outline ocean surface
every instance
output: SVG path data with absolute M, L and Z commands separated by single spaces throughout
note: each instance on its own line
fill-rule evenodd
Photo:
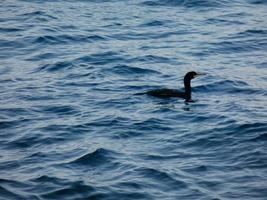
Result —
M 261 0 L 1 0 L 0 5 L 0 200 L 238 200 L 267 200 L 267 0 Z M 193 71 L 208 73 L 192 81 L 194 103 L 185 103 L 183 99 L 165 99 L 133 94 L 162 87 L 183 89 L 183 77 L 186 72 Z

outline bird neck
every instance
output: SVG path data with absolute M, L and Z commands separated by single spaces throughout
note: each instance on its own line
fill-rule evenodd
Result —
M 185 94 L 185 99 L 187 100 L 191 100 L 191 84 L 190 80 L 184 80 Z

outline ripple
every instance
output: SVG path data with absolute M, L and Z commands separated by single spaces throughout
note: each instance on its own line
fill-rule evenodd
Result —
M 148 74 L 147 75 L 151 74 L 158 73 L 157 71 L 149 69 L 146 69 L 138 67 L 134 67 L 126 65 L 117 65 L 119 66 L 115 66 L 111 68 L 111 72 L 112 72 L 119 75 L 126 76 L 133 76 L 135 74 L 140 75 L 144 75 Z
M 266 48 L 265 43 L 267 42 L 263 41 L 259 42 L 257 40 L 253 39 L 254 40 L 238 41 L 226 41 L 215 43 L 211 43 L 209 44 L 213 47 L 209 48 L 213 51 L 219 52 L 223 54 L 231 54 L 234 52 L 239 53 L 255 51 L 260 50 L 265 50 Z
M 248 29 L 248 30 L 238 33 L 240 35 L 246 35 L 244 36 L 254 35 L 258 36 L 261 35 L 265 36 L 267 34 L 267 30 L 259 29 Z
M 267 2 L 264 0 L 248 0 L 249 3 L 259 5 L 257 4 L 262 4 L 263 5 L 267 4 Z
M 166 23 L 165 22 L 157 20 L 153 20 L 153 21 L 148 22 L 140 25 L 140 27 L 144 27 L 157 26 L 162 26 Z
M 135 31 L 131 31 L 109 35 L 109 38 L 115 39 L 119 41 L 137 40 L 148 40 L 161 39 L 165 39 L 175 35 L 182 35 L 188 33 L 188 34 L 191 33 L 187 30 L 178 30 L 180 31 L 176 31 L 162 32 L 164 33 L 158 32 L 150 32 L 142 33 Z M 142 48 L 141 46 L 140 48 Z
M 3 27 L 5 28 L 0 27 L 0 33 L 3 32 L 1 33 L 6 33 L 19 32 L 24 30 L 22 28 L 18 28 L 12 27 L 14 28 L 10 27 Z
M 166 57 L 151 55 L 144 55 L 146 56 L 142 56 L 131 59 L 134 61 L 144 62 L 155 63 L 170 63 L 172 62 L 171 59 L 170 59 Z
M 65 106 L 60 105 L 57 105 L 53 106 L 46 106 L 41 109 L 42 111 L 40 112 L 51 113 L 59 115 L 72 115 L 77 113 L 78 112 L 73 106 L 69 106 L 65 105 Z
M 68 196 L 72 196 L 75 199 L 91 198 L 95 191 L 95 188 L 92 186 L 87 185 L 82 182 L 79 182 L 77 181 L 68 186 L 49 192 L 46 193 L 41 195 L 42 198 L 46 199 L 50 199 L 67 198 Z
M 70 62 L 66 61 L 62 61 L 52 64 L 46 64 L 34 70 L 33 73 L 42 72 L 42 71 L 49 72 L 55 72 L 63 70 L 72 68 L 73 66 L 74 65 Z
M 34 18 L 38 19 L 42 21 L 46 21 L 54 19 L 58 19 L 57 18 L 51 15 L 50 15 L 43 11 L 32 11 L 34 12 L 30 12 L 24 13 L 19 15 L 19 17 L 21 17 L 28 20 L 30 19 L 34 19 Z
M 67 35 L 63 34 L 65 35 L 45 35 L 37 37 L 28 37 L 24 39 L 33 41 L 31 43 L 35 44 L 54 45 L 58 45 L 74 43 L 91 43 L 99 41 L 104 41 L 105 39 L 104 37 L 97 35 L 93 35 L 89 36 L 85 35 Z
M 25 43 L 20 40 L 8 40 L 0 39 L 0 44 L 3 48 L 3 49 L 18 48 L 23 48 L 25 47 Z
M 35 195 L 31 194 L 24 194 L 26 193 L 19 191 L 25 189 L 26 189 L 30 186 L 26 184 L 18 181 L 4 179 L 0 179 L 0 187 L 1 197 L 5 198 L 6 199 L 31 199 L 36 200 L 40 199 Z M 14 192 L 13 188 L 17 188 Z
M 164 0 L 162 1 L 148 1 L 142 2 L 142 5 L 151 6 L 182 6 L 195 8 L 200 7 L 221 7 L 228 4 L 228 1 L 220 1 L 200 0 L 195 1 L 193 0 Z
M 30 119 L 26 119 L 22 118 L 21 119 L 13 120 L 6 120 L 0 121 L 0 129 L 3 129 L 14 128 L 22 126 L 23 124 L 30 121 Z
M 116 52 L 111 51 L 107 51 L 105 52 L 99 53 L 83 56 L 80 57 L 74 60 L 74 63 L 88 63 L 96 65 L 102 65 L 120 62 L 122 62 L 126 59 L 123 56 Z
M 208 92 L 219 93 L 223 93 L 227 92 L 232 93 L 238 94 L 236 93 L 245 94 L 262 94 L 266 91 L 260 90 L 262 89 L 253 88 L 246 83 L 247 82 L 241 81 L 223 80 L 222 81 L 218 81 L 204 85 L 200 86 L 193 87 L 197 91 L 201 91 L 206 93 Z
M 257 142 L 258 140 L 259 142 L 263 141 L 267 141 L 267 134 L 265 133 L 261 133 L 263 134 L 260 134 L 256 137 L 250 140 L 255 141 Z
M 157 182 L 161 184 L 163 180 L 164 184 L 165 182 L 165 187 L 171 189 L 169 188 L 177 189 L 181 190 L 188 187 L 186 183 L 184 181 L 178 180 L 173 177 L 173 175 L 169 175 L 168 173 L 158 170 L 151 168 L 140 168 L 135 170 L 138 174 L 143 175 L 145 179 L 150 179 L 150 181 L 153 181 L 153 184 L 156 184 Z

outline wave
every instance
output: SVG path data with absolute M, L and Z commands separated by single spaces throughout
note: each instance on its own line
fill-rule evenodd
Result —
M 77 181 L 72 183 L 60 188 L 61 189 L 56 189 L 56 190 L 44 193 L 41 195 L 42 199 L 68 199 L 69 196 L 73 197 L 71 199 L 89 199 L 93 198 L 96 194 L 95 193 L 96 190 L 95 187 L 91 186 L 86 184 L 81 181 Z
M 83 165 L 95 167 L 103 165 L 106 165 L 112 162 L 113 159 L 112 159 L 114 155 L 118 154 L 110 150 L 102 148 L 99 148 L 94 151 L 81 156 L 72 161 L 67 164 L 70 165 L 74 165 L 81 166 Z
M 90 199 L 96 197 L 100 197 L 101 192 L 97 192 L 97 188 L 95 186 L 84 183 L 86 182 L 80 181 L 71 181 L 67 179 L 51 176 L 45 175 L 41 175 L 41 176 L 34 178 L 31 179 L 30 182 L 37 186 L 37 188 L 32 189 L 33 192 L 38 193 L 40 198 L 43 199 L 65 199 L 71 196 L 71 199 L 81 199 L 88 198 Z M 39 186 L 42 186 L 42 190 L 38 189 L 38 185 Z
M 192 141 L 196 146 L 207 145 L 205 148 L 209 146 L 210 145 L 215 146 L 220 144 L 222 145 L 226 143 L 231 144 L 235 144 L 243 142 L 245 143 L 249 142 L 253 142 L 261 140 L 262 142 L 266 142 L 266 135 L 265 131 L 267 127 L 267 123 L 261 123 L 257 122 L 253 123 L 243 123 L 241 124 L 235 121 L 230 121 L 232 120 L 227 119 L 227 123 L 226 123 L 221 127 L 217 127 L 213 129 L 212 128 L 213 136 L 207 135 L 204 134 L 208 132 L 206 131 L 199 132 L 199 134 Z M 217 118 L 213 117 L 216 121 L 220 121 L 223 120 L 218 117 Z
M 227 54 L 240 53 L 247 52 L 252 53 L 250 52 L 261 50 L 265 50 L 267 49 L 266 44 L 267 42 L 263 40 L 260 40 L 260 38 L 247 39 L 243 41 L 244 40 L 239 39 L 237 40 L 233 39 L 237 37 L 236 36 L 235 34 L 234 36 L 231 36 L 224 39 L 227 41 L 219 42 L 209 43 L 210 47 L 209 46 L 208 53 L 210 54 L 214 54 L 214 52 L 217 52 L 217 54 Z
M 28 193 L 28 194 L 23 191 L 24 190 L 26 190 L 31 187 L 29 184 L 26 184 L 22 182 L 11 180 L 0 178 L 0 194 L 1 194 L 0 198 L 9 199 L 26 199 L 39 200 L 38 196 L 33 194 Z
M 216 0 L 159 0 L 157 1 L 146 1 L 142 2 L 142 5 L 151 6 L 180 6 L 193 8 L 202 7 L 221 7 L 225 6 L 231 2 L 226 0 L 222 1 Z
M 254 88 L 248 85 L 246 82 L 242 81 L 223 80 L 222 81 L 218 81 L 204 85 L 194 87 L 193 90 L 200 91 L 207 93 L 207 92 L 218 93 L 226 93 L 224 92 L 233 93 L 252 94 L 263 94 L 266 92 L 261 89 Z
M 247 0 L 249 3 L 259 5 L 266 5 L 267 3 L 267 1 L 265 0 Z
M 130 61 L 135 62 L 150 63 L 156 63 L 154 64 L 162 63 L 166 63 L 164 64 L 168 63 L 168 64 L 172 62 L 172 60 L 166 57 L 153 55 L 144 55 L 146 56 L 141 56 L 130 59 Z
M 163 21 L 157 20 L 153 20 L 148 22 L 147 22 L 140 25 L 138 26 L 143 27 L 159 26 L 162 26 L 166 23 Z
M 158 187 L 155 185 L 160 184 L 161 186 L 161 187 L 165 187 L 169 189 L 174 189 L 180 188 L 178 189 L 183 189 L 188 187 L 187 183 L 181 180 L 176 179 L 173 174 L 170 174 L 166 172 L 164 172 L 158 169 L 143 167 L 135 169 L 135 171 L 136 173 L 143 176 L 143 179 L 149 181 L 147 182 L 152 182 L 155 187 Z M 164 181 L 164 186 L 162 184 Z
M 168 126 L 168 124 L 162 120 L 159 119 L 155 117 L 152 117 L 150 118 L 136 122 L 133 123 L 133 126 L 135 126 L 135 130 L 152 130 L 157 131 L 164 130 L 169 131 L 167 130 L 172 130 L 172 128 Z
M 28 61 L 33 61 L 46 60 L 55 58 L 57 55 L 54 53 L 39 53 L 41 54 L 35 55 L 27 59 L 24 59 Z
M 129 31 L 121 33 L 116 33 L 108 36 L 108 38 L 125 41 L 134 40 L 144 40 L 161 39 L 165 39 L 175 35 L 179 35 L 188 34 L 191 32 L 188 30 L 178 30 L 176 31 L 155 32 L 152 32 L 154 31 L 143 33 L 145 32 L 141 33 L 136 31 Z M 140 47 L 140 49 L 145 49 L 144 47 Z
M 23 124 L 25 124 L 30 121 L 32 120 L 25 118 L 19 118 L 21 119 L 5 120 L 1 120 L 0 123 L 0 129 L 16 128 L 19 127 L 23 126 Z M 12 115 L 12 112 L 8 113 L 11 115 Z M 15 113 L 14 111 L 13 114 Z
M 17 16 L 24 17 L 24 16 L 28 17 L 43 16 L 47 16 L 54 19 L 58 19 L 57 18 L 47 14 L 46 12 L 42 11 L 38 10 L 40 11 L 36 10 L 38 11 L 27 12 L 27 13 L 20 14 Z
M 73 64 L 71 62 L 65 61 L 59 61 L 61 62 L 57 62 L 53 64 L 46 64 L 34 70 L 33 73 L 46 71 L 47 72 L 55 72 L 63 70 L 69 69 L 73 67 Z
M 46 113 L 54 114 L 59 115 L 72 115 L 78 113 L 78 111 L 74 108 L 76 107 L 65 105 L 48 105 L 50 106 L 45 106 L 38 108 L 40 109 L 39 112 Z
M 243 135 L 244 137 L 247 141 L 256 141 L 260 140 L 262 141 L 266 141 L 266 135 L 267 123 L 261 123 L 257 122 L 255 123 L 248 123 L 239 125 L 235 128 L 238 133 Z
M 18 122 L 19 121 L 15 121 L 11 120 L 13 121 L 0 121 L 0 129 L 6 129 L 12 127 L 16 126 L 15 125 L 20 123 L 20 121 Z
M 118 62 L 122 62 L 125 61 L 125 57 L 116 52 L 112 51 L 104 51 L 106 52 L 97 53 L 84 56 L 82 56 L 74 60 L 73 59 L 73 63 L 78 64 L 83 63 L 87 63 L 95 65 L 101 65 L 110 64 Z
M 78 43 L 91 43 L 99 41 L 102 41 L 107 40 L 103 37 L 98 35 L 93 35 L 89 36 L 85 35 L 72 35 L 63 34 L 59 35 L 46 35 L 35 37 L 27 37 L 23 39 L 29 40 L 30 43 L 35 44 L 55 45 L 63 44 Z
M 257 134 L 257 136 L 252 139 L 250 139 L 250 141 L 261 142 L 265 141 L 266 143 L 267 139 L 267 133 L 260 133 L 262 134 Z M 266 129 L 267 127 L 265 127 L 265 131 Z
M 18 39 L 14 40 L 10 40 L 0 39 L 0 42 L 1 48 L 5 49 L 3 50 L 14 48 L 23 48 L 25 47 L 25 43 L 21 40 Z
M 263 29 L 248 29 L 244 31 L 243 31 L 237 34 L 240 35 L 247 35 L 245 36 L 253 35 L 260 36 L 258 35 L 266 36 L 267 32 L 267 30 Z
M 112 67 L 110 70 L 110 72 L 120 75 L 129 76 L 133 76 L 134 74 L 139 75 L 151 75 L 149 74 L 160 73 L 156 71 L 155 70 L 142 68 L 138 67 L 134 67 L 127 65 L 119 65 Z
M 55 63 L 51 64 L 46 64 L 39 67 L 33 70 L 32 73 L 43 72 L 54 72 L 71 69 L 78 66 L 78 65 L 85 64 L 89 64 L 100 65 L 109 64 L 113 62 L 118 62 L 126 60 L 119 55 L 119 54 L 112 52 L 103 52 L 105 53 L 92 54 L 87 56 L 83 56 L 69 61 L 59 61 Z M 51 57 L 49 56 L 56 56 L 52 54 L 46 54 L 44 55 L 38 55 L 42 57 L 45 56 Z M 31 59 L 36 59 L 39 57 L 34 57 Z
M 20 28 L 8 27 L 0 27 L 0 33 L 7 33 L 20 32 L 24 30 L 25 29 Z

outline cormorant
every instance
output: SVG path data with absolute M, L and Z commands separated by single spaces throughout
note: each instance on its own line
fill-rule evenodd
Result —
M 162 98 L 166 98 L 175 97 L 182 98 L 186 100 L 186 102 L 193 102 L 191 98 L 191 80 L 200 75 L 204 75 L 204 73 L 197 73 L 193 71 L 186 73 L 186 75 L 184 77 L 184 86 L 185 90 L 184 92 L 174 89 L 168 89 L 162 88 L 164 89 L 158 89 L 149 91 L 142 93 L 137 93 L 136 95 L 146 94 L 152 96 Z

